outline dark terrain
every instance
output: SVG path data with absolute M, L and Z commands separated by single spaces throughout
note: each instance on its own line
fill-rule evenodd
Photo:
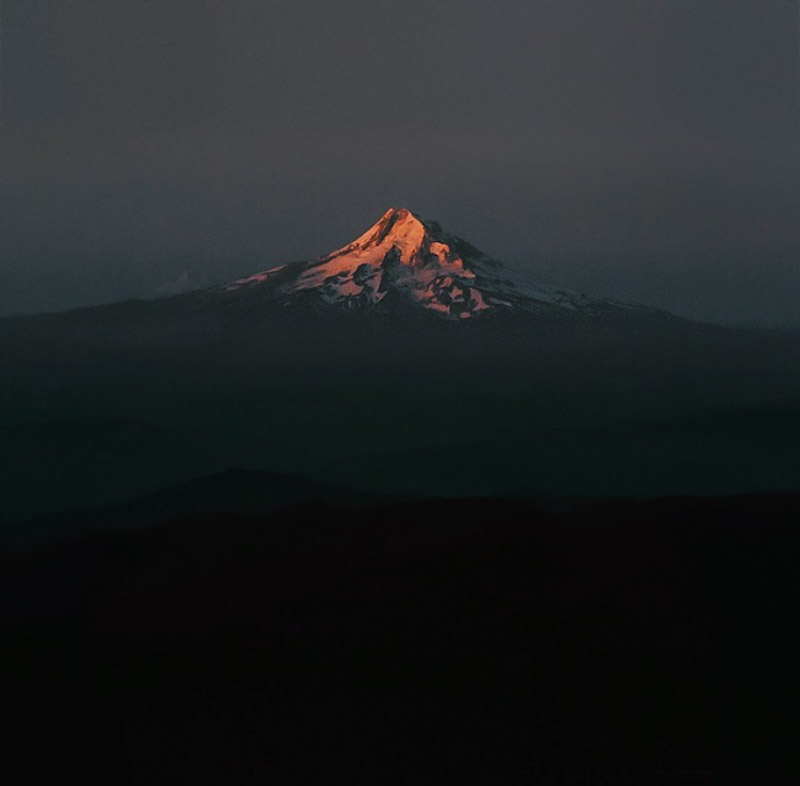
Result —
M 449 323 L 427 314 L 416 319 L 277 316 L 246 309 L 244 314 L 203 310 L 192 318 L 181 298 L 0 322 L 0 500 L 0 524 L 45 513 L 122 501 L 177 482 L 239 466 L 386 493 L 443 497 L 517 492 L 574 496 L 726 495 L 800 490 L 800 334 L 718 328 L 659 315 L 479 320 L 472 324 Z
M 583 784 L 796 783 L 800 637 L 796 635 L 800 531 L 800 333 L 707 326 L 648 309 L 514 285 L 498 265 L 433 224 L 423 226 L 407 211 L 388 211 L 368 237 L 331 255 L 187 295 L 0 321 L 0 623 L 4 658 L 2 708 L 11 729 L 2 766 L 23 765 L 23 783 L 173 784 L 212 783 Z
M 189 485 L 129 506 L 51 519 L 34 531 L 5 536 L 2 547 L 3 714 L 8 721 L 2 766 L 25 765 L 24 783 L 171 784 L 175 783 L 658 784 L 795 783 L 800 773 L 797 756 L 800 638 L 796 634 L 800 548 L 800 497 L 784 495 L 642 501 L 522 502 L 483 499 L 399 503 L 326 501 L 247 513 L 256 486 L 276 481 L 240 472 L 207 481 L 206 512 L 169 517 L 198 487 Z M 223 496 L 229 513 L 212 513 L 215 493 Z

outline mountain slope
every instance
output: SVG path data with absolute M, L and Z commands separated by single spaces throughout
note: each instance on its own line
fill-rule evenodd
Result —
M 447 233 L 435 222 L 423 220 L 408 210 L 392 208 L 386 211 L 376 223 L 354 241 L 341 248 L 314 260 L 278 266 L 231 282 L 217 290 L 220 296 L 236 297 L 249 291 L 268 302 L 280 303 L 283 307 L 309 305 L 323 310 L 331 306 L 343 310 L 385 311 L 410 305 L 453 320 L 468 319 L 485 313 L 561 309 L 591 313 L 599 310 L 633 307 L 588 298 L 579 293 L 523 282 L 520 277 L 463 240 Z

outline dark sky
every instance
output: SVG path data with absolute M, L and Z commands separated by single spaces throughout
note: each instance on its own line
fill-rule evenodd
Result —
M 0 313 L 50 309 L 153 293 L 173 282 L 220 281 L 288 260 L 315 256 L 351 240 L 390 206 L 405 206 L 440 223 L 502 261 L 535 270 L 540 279 L 597 294 L 636 299 L 709 320 L 766 324 L 800 324 L 800 19 L 796 0 L 192 0 L 2 0 L 2 91 L 3 155 L 0 191 Z

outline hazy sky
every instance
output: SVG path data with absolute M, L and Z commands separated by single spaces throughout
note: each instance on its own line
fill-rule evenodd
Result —
M 794 0 L 174 0 L 2 0 L 2 165 L 0 185 L 0 313 L 50 309 L 153 293 L 174 283 L 220 281 L 288 260 L 313 257 L 351 240 L 390 206 L 405 206 L 440 223 L 502 261 L 535 269 L 541 280 L 671 308 L 682 313 L 721 321 L 800 324 L 800 12 Z

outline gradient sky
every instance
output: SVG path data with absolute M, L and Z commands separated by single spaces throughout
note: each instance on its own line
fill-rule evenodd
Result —
M 2 165 L 0 185 L 0 313 L 63 308 L 227 279 L 289 260 L 313 257 L 353 239 L 390 206 L 408 206 L 510 265 L 533 268 L 542 281 L 658 305 L 692 316 L 725 322 L 800 325 L 800 10 L 793 0 L 189 0 L 2 0 Z

